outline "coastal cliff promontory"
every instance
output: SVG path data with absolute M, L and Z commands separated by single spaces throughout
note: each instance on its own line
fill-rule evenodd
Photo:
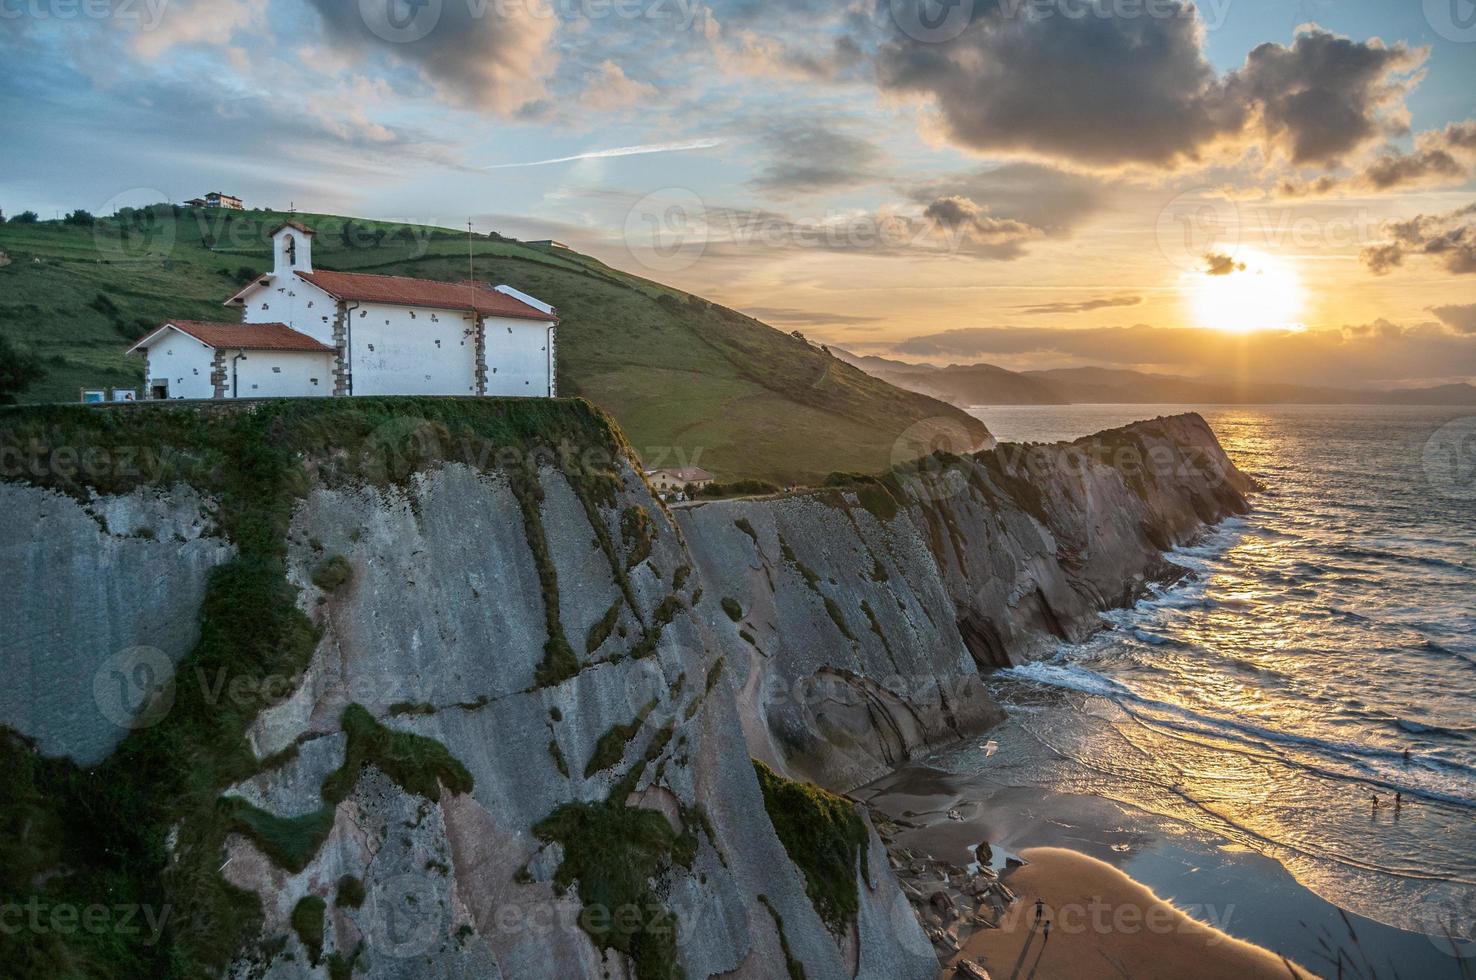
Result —
M 835 477 L 821 490 L 772 498 L 705 503 L 676 511 L 705 587 L 720 593 L 732 624 L 715 630 L 739 685 L 738 696 L 752 753 L 790 774 L 843 790 L 868 782 L 916 752 L 982 731 L 1002 717 L 979 683 L 979 672 L 1012 664 L 1065 642 L 1077 642 L 1101 627 L 1098 612 L 1132 602 L 1150 586 L 1183 574 L 1163 554 L 1228 516 L 1245 512 L 1253 483 L 1229 461 L 1203 418 L 1190 414 L 1139 423 L 1068 444 L 1003 446 L 968 456 L 935 455 L 877 477 Z

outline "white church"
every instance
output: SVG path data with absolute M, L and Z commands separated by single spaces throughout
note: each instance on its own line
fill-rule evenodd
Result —
M 555 340 L 559 319 L 554 308 L 513 288 L 472 282 L 446 283 L 412 278 L 313 270 L 311 255 L 313 230 L 291 220 L 273 231 L 274 267 L 224 303 L 242 311 L 242 322 L 167 321 L 128 350 L 145 355 L 147 399 L 210 399 L 370 395 L 555 396 Z

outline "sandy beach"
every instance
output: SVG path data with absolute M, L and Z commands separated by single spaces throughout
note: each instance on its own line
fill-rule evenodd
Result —
M 1257 946 L 1232 937 L 1186 915 L 1125 874 L 1104 862 L 1063 848 L 1039 847 L 1025 850 L 1021 856 L 1029 863 L 1010 872 L 1004 879 L 1020 900 L 1004 912 L 999 929 L 985 929 L 973 934 L 942 976 L 953 977 L 956 963 L 967 958 L 983 965 L 994 980 L 1069 980 L 1177 978 L 1192 976 L 1197 980 L 1241 980 L 1310 978 L 1314 975 Z M 1035 901 L 1045 903 L 1039 926 L 1035 919 Z M 1049 936 L 1043 925 L 1050 921 Z

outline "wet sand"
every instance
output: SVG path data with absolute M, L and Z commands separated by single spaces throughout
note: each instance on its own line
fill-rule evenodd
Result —
M 994 980 L 1093 980 L 1099 978 L 1230 980 L 1283 980 L 1312 977 L 1310 973 L 1257 946 L 1234 938 L 1191 918 L 1109 864 L 1063 848 L 1029 848 L 1020 855 L 1029 863 L 1006 874 L 1004 880 L 1020 899 L 1004 915 L 999 928 L 976 931 L 950 965 L 967 958 L 982 964 Z M 1035 921 L 1035 900 L 1044 902 L 1041 920 Z
M 984 841 L 993 845 L 992 868 L 1004 873 L 1007 857 L 1037 848 L 1061 849 L 1095 860 L 1082 867 L 1100 864 L 1161 897 L 1182 912 L 1279 957 L 1284 954 L 1317 975 L 1336 976 L 1338 955 L 1358 964 L 1364 975 L 1419 977 L 1423 980 L 1462 980 L 1461 963 L 1429 938 L 1340 910 L 1294 879 L 1276 860 L 1163 818 L 1097 797 L 1000 784 L 976 774 L 950 772 L 922 762 L 904 765 L 892 774 L 849 794 L 894 823 L 891 845 L 962 868 L 976 867 L 974 847 Z M 1124 976 L 1102 958 L 1091 971 L 1074 974 L 1074 980 Z M 993 980 L 1012 977 L 1016 958 L 1001 963 L 997 952 L 990 959 Z M 1004 882 L 1014 891 L 1035 876 L 1022 870 L 1005 873 Z M 1004 915 L 1033 913 L 1034 898 L 1020 898 Z M 1172 973 L 1138 968 L 1131 977 L 1169 977 Z M 1045 957 L 1035 978 L 1071 975 L 1053 972 Z M 1030 976 L 1034 952 L 1014 980 Z M 965 947 L 992 940 L 968 934 Z M 1052 948 L 1062 938 L 1053 927 Z

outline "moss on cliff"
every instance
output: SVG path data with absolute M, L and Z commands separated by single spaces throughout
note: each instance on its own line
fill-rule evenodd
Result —
M 855 473 L 831 473 L 824 482 L 824 486 L 848 491 L 855 494 L 860 505 L 883 523 L 893 520 L 900 509 L 897 484 L 887 478 Z M 819 499 L 823 502 L 844 507 L 846 503 L 836 494 L 820 494 Z
M 593 654 L 608 638 L 615 628 L 624 600 L 616 599 L 598 622 L 592 624 L 586 637 L 586 654 Z
M 631 722 L 612 726 L 597 740 L 594 750 L 584 770 L 584 778 L 589 778 L 597 773 L 614 765 L 622 759 L 626 746 L 639 731 L 647 718 L 659 702 L 653 699 L 642 708 Z
M 290 919 L 292 927 L 307 953 L 312 966 L 317 967 L 321 960 L 324 941 L 326 902 L 316 895 L 308 895 L 299 900 L 292 911 Z
M 628 807 L 618 803 L 573 803 L 562 805 L 532 829 L 541 840 L 560 842 L 564 856 L 553 881 L 562 890 L 575 888 L 583 906 L 579 924 L 600 949 L 614 949 L 630 957 L 639 980 L 667 980 L 682 976 L 675 954 L 676 922 L 650 883 L 670 866 L 677 837 L 664 816 L 655 810 Z
M 266 691 L 265 680 L 301 676 L 317 643 L 318 632 L 297 607 L 297 591 L 287 579 L 286 537 L 293 507 L 315 479 L 329 485 L 402 483 L 436 461 L 458 461 L 489 471 L 523 468 L 535 454 L 561 461 L 575 484 L 608 481 L 625 441 L 603 415 L 583 401 L 371 398 L 349 400 L 292 400 L 240 405 L 136 405 L 109 411 L 66 405 L 0 411 L 0 453 L 13 462 L 4 478 L 62 492 L 84 502 L 93 495 L 188 483 L 216 500 L 216 528 L 238 548 L 237 557 L 211 573 L 202 607 L 199 641 L 178 666 L 174 704 L 157 724 L 132 731 L 104 763 L 87 771 L 65 760 L 40 758 L 27 740 L 0 732 L 0 837 L 7 840 L 0 878 L 13 899 L 48 906 L 128 905 L 165 915 L 161 934 L 0 932 L 0 959 L 12 977 L 180 978 L 217 973 L 261 932 L 259 898 L 227 883 L 218 872 L 226 834 L 241 829 L 295 864 L 317 827 L 272 822 L 236 805 L 220 805 L 221 792 L 259 770 L 244 734 L 267 698 L 218 697 L 222 689 Z M 402 743 L 370 734 L 372 761 L 408 765 L 436 755 L 414 751 L 396 760 Z M 423 777 L 401 770 L 405 783 L 417 787 Z M 448 765 L 441 770 L 460 786 L 461 774 Z
M 474 787 L 472 775 L 440 743 L 430 738 L 388 728 L 380 724 L 359 704 L 350 704 L 342 714 L 341 724 L 348 737 L 343 765 L 323 781 L 321 792 L 324 801 L 334 807 L 352 792 L 364 765 L 372 764 L 408 792 L 438 802 L 443 787 L 454 794 L 470 793 Z
M 817 912 L 835 934 L 840 934 L 855 917 L 859 908 L 857 869 L 859 860 L 862 873 L 869 876 L 868 858 L 869 832 L 854 804 L 812 785 L 786 780 L 761 762 L 753 762 L 770 820 L 791 861 L 802 871 L 806 882 L 806 891 Z
M 634 568 L 649 557 L 654 540 L 654 530 L 649 516 L 645 509 L 637 505 L 630 505 L 621 514 L 621 530 L 626 552 L 626 570 Z
M 262 810 L 237 797 L 225 797 L 219 802 L 231 829 L 246 835 L 279 866 L 294 873 L 302 871 L 315 855 L 331 830 L 334 819 L 334 808 L 330 805 L 297 817 L 280 817 Z
M 352 567 L 346 558 L 341 555 L 334 555 L 319 564 L 312 573 L 312 581 L 314 585 L 324 592 L 333 592 L 349 581 L 352 576 Z
M 782 917 L 771 901 L 763 893 L 756 897 L 768 912 L 774 924 L 779 937 L 781 949 L 786 963 L 786 971 L 792 980 L 806 980 L 806 974 L 803 964 L 794 955 L 790 946 Z

